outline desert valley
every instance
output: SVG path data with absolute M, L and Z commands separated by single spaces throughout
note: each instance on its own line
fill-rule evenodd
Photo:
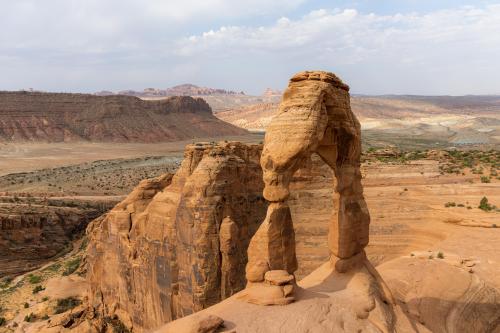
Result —
M 421 1 L 265 0 L 105 0 L 0 1 L 0 159 L 0 333 L 500 333 L 500 35 L 500 0 Z
M 2 130 L 0 173 L 0 244 L 3 255 L 0 261 L 1 332 L 150 332 L 173 320 L 201 311 L 199 317 L 159 330 L 163 332 L 216 332 L 216 328 L 198 331 L 188 326 L 198 321 L 209 325 L 214 313 L 223 320 L 217 332 L 291 331 L 291 327 L 276 328 L 280 317 L 324 306 L 299 291 L 298 302 L 271 310 L 247 305 L 230 296 L 245 288 L 246 248 L 264 217 L 267 204 L 262 195 L 263 184 L 259 161 L 265 128 L 276 114 L 281 95 L 272 91 L 259 97 L 213 90 L 189 98 L 190 89 L 176 92 L 183 98 L 164 96 L 103 96 L 33 93 L 1 93 Z M 401 315 L 421 332 L 494 332 L 499 329 L 500 312 L 499 215 L 500 191 L 498 136 L 499 97 L 482 97 L 354 96 L 351 100 L 353 111 L 361 121 L 363 140 L 361 171 L 364 194 L 371 218 L 367 256 L 392 293 Z M 335 176 L 318 155 L 312 155 L 292 176 L 288 201 L 294 225 L 298 268 L 294 274 L 303 290 L 338 288 L 335 277 L 327 278 L 328 230 L 338 208 L 333 200 Z M 325 318 L 311 332 L 327 332 L 340 322 Z M 474 316 L 472 321 L 454 320 L 455 316 Z M 255 315 L 263 319 L 256 324 L 246 321 Z M 226 214 L 236 221 L 226 226 Z M 102 120 L 93 119 L 97 112 Z

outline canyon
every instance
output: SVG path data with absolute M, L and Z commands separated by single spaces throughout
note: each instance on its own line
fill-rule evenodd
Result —
M 480 311 L 486 313 L 498 313 L 498 300 L 482 298 L 485 294 L 493 297 L 500 287 L 497 242 L 499 228 L 494 228 L 499 213 L 484 211 L 478 208 L 481 198 L 486 195 L 492 204 L 500 202 L 497 179 L 492 176 L 490 183 L 481 183 L 480 176 L 466 167 L 459 173 L 445 171 L 450 163 L 459 164 L 461 159 L 455 160 L 448 153 L 429 151 L 404 161 L 402 155 L 388 151 L 378 151 L 364 155 L 361 170 L 366 201 L 371 213 L 370 242 L 366 248 L 367 256 L 391 287 L 395 297 L 411 305 L 409 311 L 427 325 L 439 322 L 448 315 L 438 312 L 424 312 L 428 308 L 438 307 L 435 290 L 449 290 L 448 285 L 462 285 L 456 294 L 465 295 L 461 301 L 452 295 L 444 296 L 448 300 L 442 311 L 453 313 L 467 305 L 466 309 L 479 309 L 472 304 L 484 304 Z M 173 198 L 174 208 L 178 197 L 187 195 L 173 192 L 156 181 L 150 180 L 143 183 L 112 211 L 90 224 L 89 234 L 97 245 L 120 256 L 103 262 L 110 263 L 109 269 L 119 269 L 120 274 L 106 274 L 102 281 L 94 280 L 94 290 L 108 291 L 100 308 L 101 322 L 109 327 L 120 326 L 114 318 L 120 316 L 126 326 L 138 331 L 140 326 L 128 320 L 129 314 L 118 309 L 134 300 L 144 299 L 143 306 L 151 306 L 150 294 L 140 292 L 146 284 L 152 290 L 166 281 L 168 270 L 157 270 L 156 265 L 128 265 L 141 262 L 146 254 L 160 249 L 154 246 L 138 248 L 139 239 L 127 239 L 129 221 L 137 222 L 141 210 L 150 206 L 153 199 L 162 193 L 157 190 L 163 188 L 163 196 Z M 288 201 L 294 223 L 298 269 L 295 274 L 299 282 L 318 269 L 329 257 L 327 233 L 335 210 L 332 199 L 334 179 L 332 170 L 317 156 L 313 155 L 294 175 L 290 183 L 290 197 Z M 79 275 L 64 276 L 53 274 L 43 268 L 29 273 L 45 277 L 41 284 L 47 289 L 41 294 L 32 295 L 30 283 L 15 288 L 17 281 L 27 281 L 28 275 L 19 276 L 8 289 L 1 290 L 1 305 L 5 310 L 2 315 L 25 329 L 43 332 L 57 332 L 67 330 L 58 324 L 69 313 L 57 314 L 53 309 L 58 298 L 75 297 L 84 300 L 90 297 Z M 198 166 L 213 165 L 213 161 L 235 158 L 227 147 L 229 143 L 222 142 L 216 145 L 208 143 L 190 146 L 186 152 L 188 158 L 198 146 L 198 156 L 211 162 L 198 161 Z M 294 312 L 262 309 L 260 313 L 251 315 L 263 319 L 255 323 L 249 320 L 247 325 L 272 325 L 280 322 L 280 318 Z M 78 307 L 69 312 L 73 316 L 80 315 L 74 321 L 76 332 L 79 326 L 82 332 L 90 332 L 91 313 L 82 314 Z M 476 170 L 480 164 L 487 175 L 490 167 L 479 161 L 489 158 L 494 165 L 499 157 L 478 152 L 473 158 Z M 209 238 L 213 245 L 231 254 L 231 242 L 221 243 L 221 234 L 213 235 Z M 405 281 L 414 285 L 427 294 L 417 295 L 409 294 L 401 283 Z M 425 284 L 436 269 L 444 274 L 438 285 Z M 241 308 L 241 300 L 224 307 L 242 313 L 256 308 Z M 42 319 L 47 313 L 49 319 L 23 323 L 23 317 L 31 313 Z M 197 299 L 220 284 L 214 283 L 210 289 L 198 284 Z M 230 332 L 231 315 L 214 313 L 225 320 Z M 134 281 L 138 287 L 127 291 L 127 282 L 114 283 L 120 281 Z M 135 248 L 139 250 L 136 258 L 123 255 Z M 227 156 L 209 156 L 212 150 L 226 152 Z M 68 258 L 62 257 L 53 261 L 65 267 Z M 160 228 L 151 226 L 147 234 L 157 235 Z M 194 226 L 188 226 L 189 235 L 200 234 Z M 178 209 L 187 212 L 196 207 L 181 205 Z M 156 201 L 156 208 L 165 207 L 168 201 Z M 191 176 L 193 182 L 205 170 L 199 170 Z M 261 205 L 260 218 L 264 217 L 267 206 Z M 108 230 L 109 234 L 95 234 L 93 230 Z M 272 321 L 264 320 L 269 313 L 277 316 Z M 184 297 L 185 305 L 192 304 L 193 298 Z M 226 230 L 230 236 L 233 227 L 219 229 L 221 233 Z M 442 325 L 435 332 L 449 332 Z M 223 272 L 223 266 L 216 266 L 215 272 Z M 23 305 L 26 299 L 31 306 L 24 310 Z M 447 202 L 456 202 L 455 207 L 447 207 Z M 118 268 L 114 263 L 117 259 L 123 264 Z M 134 229 L 129 235 L 137 234 L 140 229 Z M 471 288 L 468 292 L 467 281 L 472 281 Z M 184 260 L 181 266 L 188 267 L 188 261 Z M 167 184 L 172 175 L 165 174 Z M 108 238 L 112 242 L 95 242 Z M 87 256 L 85 250 L 76 256 Z M 184 224 L 183 213 L 178 221 Z M 16 307 L 20 313 L 13 317 Z M 263 179 L 256 173 L 255 180 Z M 158 281 L 151 278 L 159 274 Z M 476 288 L 483 284 L 487 289 Z M 225 262 L 221 255 L 219 263 Z M 193 262 L 204 259 L 200 257 Z
M 22 197 L 14 196 L 0 196 L 0 250 L 2 254 L 0 261 L 0 279 L 5 277 L 18 275 L 38 268 L 72 249 L 73 242 L 82 236 L 89 222 L 93 220 L 105 212 L 115 204 L 114 200 L 88 201 L 75 201 L 51 198 Z

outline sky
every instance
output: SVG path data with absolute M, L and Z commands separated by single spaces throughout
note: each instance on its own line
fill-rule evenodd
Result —
M 283 89 L 292 75 L 300 70 L 316 69 L 334 72 L 351 86 L 351 92 L 361 94 L 413 94 L 438 95 L 500 94 L 500 1 L 424 0 L 364 0 L 356 1 L 328 0 L 41 0 L 0 0 L 0 90 L 34 89 L 47 91 L 76 92 L 117 91 L 126 89 L 163 88 L 185 83 L 245 92 L 249 94 L 261 94 L 267 87 Z

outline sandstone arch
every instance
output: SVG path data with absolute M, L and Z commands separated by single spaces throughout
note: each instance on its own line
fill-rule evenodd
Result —
M 329 233 L 329 244 L 331 263 L 338 272 L 345 272 L 366 260 L 364 249 L 368 242 L 370 217 L 363 195 L 360 167 L 361 144 L 360 125 L 350 107 L 349 87 L 332 73 L 317 71 L 304 71 L 293 76 L 285 92 L 277 114 L 267 128 L 261 162 L 265 186 L 264 197 L 270 202 L 267 217 L 251 241 L 248 251 L 249 261 L 247 265 L 246 276 L 250 284 L 264 281 L 266 272 L 280 270 L 292 275 L 297 268 L 293 226 L 289 208 L 287 204 L 290 181 L 294 173 L 313 153 L 317 153 L 334 171 L 336 179 L 335 194 L 335 206 L 338 210 L 337 218 L 332 220 Z

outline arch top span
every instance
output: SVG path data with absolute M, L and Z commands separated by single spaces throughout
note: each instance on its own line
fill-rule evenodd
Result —
M 350 106 L 349 87 L 332 73 L 317 71 L 304 71 L 293 76 L 288 87 L 285 91 L 277 113 L 267 128 L 261 160 L 265 181 L 264 197 L 271 202 L 285 201 L 289 195 L 288 188 L 290 179 L 293 174 L 309 157 L 313 153 L 318 153 L 329 166 L 335 170 L 345 165 L 359 165 L 361 149 L 360 132 L 360 124 L 352 112 Z

